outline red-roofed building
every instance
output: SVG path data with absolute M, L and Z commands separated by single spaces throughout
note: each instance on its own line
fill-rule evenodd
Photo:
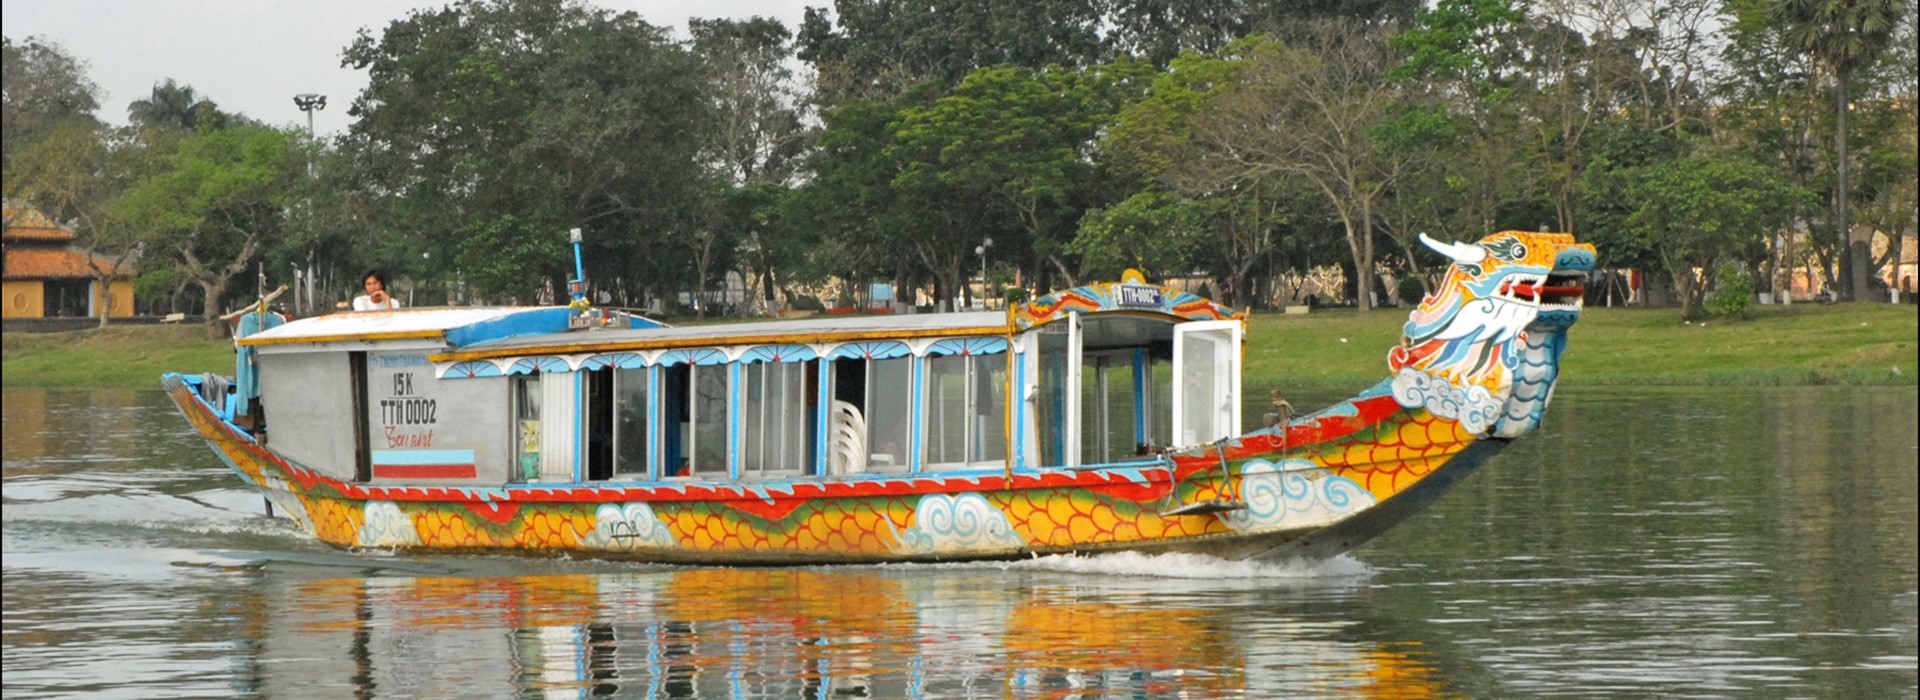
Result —
M 6 224 L 4 235 L 0 235 L 0 254 L 4 259 L 4 275 L 0 277 L 0 318 L 96 317 L 104 308 L 112 318 L 131 316 L 133 312 L 133 293 L 129 274 L 124 271 L 111 280 L 104 297 L 94 276 L 94 265 L 108 262 L 73 248 L 74 234 L 35 209 L 7 207 L 4 212 Z

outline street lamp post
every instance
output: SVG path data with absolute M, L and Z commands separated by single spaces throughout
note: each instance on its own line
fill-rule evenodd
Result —
M 303 93 L 294 96 L 294 101 L 297 107 L 306 114 L 310 139 L 314 138 L 314 111 L 325 110 L 327 99 L 325 95 L 313 93 Z M 309 177 L 313 175 L 313 162 L 309 158 Z
M 325 109 L 327 100 L 325 95 L 314 93 L 296 94 L 293 99 L 297 107 L 306 114 L 309 140 L 315 139 L 314 112 Z M 309 310 L 314 306 L 313 300 L 314 292 L 313 257 L 311 247 L 305 276 L 306 284 L 303 290 L 296 285 L 296 291 L 294 304 L 296 316 L 301 312 L 302 296 Z M 310 238 L 313 232 L 311 193 L 306 202 Z M 315 176 L 314 158 L 309 154 L 307 167 L 310 185 Z
M 993 243 L 992 238 L 988 237 L 983 240 L 982 244 L 976 247 L 976 252 L 981 258 L 982 281 L 981 296 L 981 308 L 987 308 L 987 302 L 989 282 L 987 276 L 987 263 L 986 254 L 987 250 Z

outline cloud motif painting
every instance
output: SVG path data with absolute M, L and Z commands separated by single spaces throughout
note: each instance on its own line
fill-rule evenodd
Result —
M 1496 397 L 1485 387 L 1478 384 L 1468 384 L 1463 387 L 1411 368 L 1401 368 L 1392 381 L 1393 395 L 1400 405 L 1411 408 L 1423 407 L 1437 416 L 1458 421 L 1470 432 L 1475 434 L 1484 433 L 1499 416 L 1504 402 Z
M 1230 513 L 1225 519 L 1228 526 L 1239 531 L 1247 531 L 1320 525 L 1330 523 L 1375 505 L 1378 499 L 1357 481 L 1335 474 L 1309 461 L 1297 459 L 1283 460 L 1277 463 L 1257 459 L 1249 461 L 1242 469 L 1241 495 L 1248 508 Z
M 1005 515 L 995 508 L 981 494 L 968 492 L 954 495 L 930 494 L 922 497 L 915 510 L 915 525 L 898 534 L 901 552 L 909 554 L 944 554 L 953 552 L 1020 548 L 1026 544 L 1017 534 Z
M 365 547 L 388 548 L 418 546 L 421 542 L 413 521 L 392 501 L 377 500 L 368 502 L 365 506 L 365 521 L 358 533 L 358 545 Z
M 642 548 L 671 548 L 677 545 L 668 526 L 660 521 L 649 504 L 637 501 L 620 504 L 609 503 L 600 505 L 596 510 L 595 528 L 582 539 L 583 546 L 595 549 L 620 550 Z

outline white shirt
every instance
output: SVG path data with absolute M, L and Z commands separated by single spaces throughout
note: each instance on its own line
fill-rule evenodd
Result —
M 368 311 L 397 309 L 401 307 L 400 302 L 389 294 L 386 303 L 377 303 L 372 300 L 370 295 L 361 295 L 354 298 L 352 303 L 354 311 Z

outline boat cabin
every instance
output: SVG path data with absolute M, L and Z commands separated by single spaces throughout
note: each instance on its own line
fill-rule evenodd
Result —
M 559 308 L 442 308 L 337 314 L 287 323 L 242 338 L 241 382 L 259 393 L 256 435 L 281 456 L 345 481 L 461 486 L 799 480 L 1076 469 L 1160 461 L 1166 451 L 1209 443 L 1241 432 L 1239 388 L 1244 315 L 1129 273 L 1122 281 L 1075 288 L 1000 312 L 826 318 L 670 328 L 637 316 Z

